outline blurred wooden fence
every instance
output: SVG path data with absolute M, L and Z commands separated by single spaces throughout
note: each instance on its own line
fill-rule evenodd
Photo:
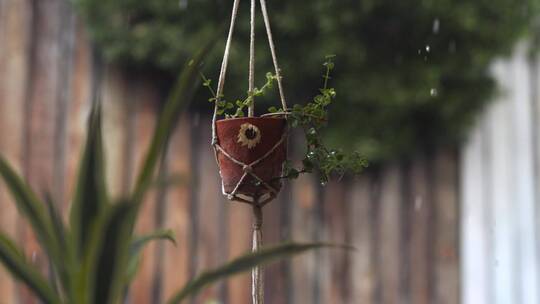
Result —
M 458 225 L 459 221 L 457 155 L 454 151 L 438 151 L 373 169 L 361 178 L 323 187 L 310 178 L 302 178 L 286 186 L 279 198 L 265 209 L 264 237 L 266 244 L 292 239 L 298 241 L 325 241 L 351 244 L 358 248 L 356 252 L 320 251 L 267 267 L 266 274 L 266 303 L 389 303 L 457 303 L 459 299 Z M 85 122 L 93 95 L 101 91 L 104 105 L 108 184 L 112 193 L 118 196 L 128 191 L 150 138 L 163 95 L 150 75 L 126 73 L 112 66 L 102 66 L 94 62 L 91 46 L 80 21 L 65 2 L 60 0 L 0 0 L 0 153 L 9 159 L 39 193 L 50 191 L 60 208 L 67 213 L 85 132 Z M 210 131 L 207 117 L 182 116 L 160 171 L 162 178 L 178 176 L 181 182 L 168 187 L 156 187 L 146 200 L 137 229 L 141 233 L 164 227 L 174 229 L 178 240 L 178 247 L 165 243 L 151 245 L 145 252 L 141 270 L 129 294 L 129 303 L 160 303 L 196 273 L 218 265 L 250 249 L 251 211 L 244 206 L 229 203 L 221 196 L 218 176 L 209 144 Z M 4 187 L 0 184 L 0 229 L 16 239 L 32 262 L 47 271 L 46 259 L 26 223 L 19 216 Z M 194 301 L 201 304 L 214 299 L 220 303 L 250 303 L 249 278 L 247 273 L 206 290 Z M 0 269 L 0 304 L 37 303 L 31 294 Z

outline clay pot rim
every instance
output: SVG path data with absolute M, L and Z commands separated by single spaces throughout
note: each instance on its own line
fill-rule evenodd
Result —
M 216 123 L 220 123 L 233 121 L 246 120 L 252 119 L 259 120 L 286 120 L 285 118 L 281 117 L 268 116 L 264 117 L 259 116 L 255 117 L 245 117 L 229 118 L 225 118 L 217 120 Z

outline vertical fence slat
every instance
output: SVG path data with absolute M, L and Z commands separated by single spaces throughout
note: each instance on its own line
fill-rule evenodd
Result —
M 134 139 L 135 155 L 134 176 L 123 176 L 133 180 L 142 167 L 153 133 L 155 126 L 157 109 L 156 108 L 160 100 L 155 88 L 144 77 L 137 77 L 134 83 L 137 87 L 129 96 L 129 102 L 126 106 L 136 108 L 136 129 Z M 133 282 L 131 289 L 130 301 L 135 304 L 143 304 L 152 302 L 152 285 L 156 247 L 156 242 L 150 242 L 144 249 L 142 253 L 142 257 L 138 274 Z M 153 186 L 147 193 L 140 212 L 142 216 L 138 218 L 135 231 L 140 235 L 152 232 L 156 227 L 155 219 L 156 205 L 156 201 L 158 193 L 157 187 Z M 156 171 L 154 176 L 158 176 Z
M 410 288 L 410 303 L 417 304 L 429 304 L 431 299 L 430 294 L 430 278 L 429 274 L 430 268 L 430 240 L 428 235 L 431 228 L 429 218 L 433 204 L 428 194 L 428 183 L 426 162 L 425 158 L 421 157 L 414 160 L 412 164 L 409 179 L 408 187 L 410 187 L 410 203 L 408 213 L 408 218 L 410 227 L 410 240 L 408 247 L 410 260 L 409 275 L 410 280 L 409 284 Z
M 292 239 L 299 242 L 310 242 L 314 241 L 313 234 L 315 222 L 314 218 L 315 214 L 315 200 L 316 192 L 311 177 L 307 176 L 302 176 L 293 183 L 292 194 L 292 199 L 290 202 L 292 208 L 291 235 Z M 315 253 L 311 252 L 300 257 L 296 257 L 291 260 L 291 267 L 293 280 L 292 285 L 294 292 L 292 296 L 292 303 L 315 303 L 313 285 L 314 287 L 314 273 L 316 271 L 315 257 Z
M 251 238 L 252 216 L 252 212 L 249 206 L 238 203 L 230 203 L 229 210 L 230 214 L 229 223 L 229 258 L 230 259 L 246 253 L 251 250 Z M 250 290 L 251 282 L 251 275 L 246 273 L 227 280 L 229 288 L 229 303 L 247 304 L 251 302 L 251 294 Z
M 188 278 L 189 248 L 189 240 L 190 234 L 189 223 L 190 219 L 188 202 L 191 183 L 190 170 L 189 162 L 192 157 L 190 153 L 190 121 L 187 116 L 182 116 L 178 127 L 172 136 L 167 157 L 168 171 L 169 176 L 177 179 L 179 181 L 174 183 L 167 189 L 164 210 L 165 217 L 163 227 L 174 231 L 178 246 L 177 247 L 162 243 L 160 246 L 164 247 L 164 251 L 163 264 L 161 269 L 163 282 L 161 299 L 164 301 L 171 297 L 173 293 L 186 283 Z
M 57 179 L 61 176 L 55 171 L 59 166 L 56 156 L 55 142 L 57 142 L 56 121 L 58 110 L 56 106 L 61 93 L 59 92 L 61 79 L 60 70 L 61 65 L 65 63 L 60 55 L 62 31 L 60 16 L 63 2 L 56 0 L 33 2 L 32 19 L 33 24 L 32 35 L 33 46 L 31 56 L 31 65 L 28 70 L 30 74 L 25 116 L 26 128 L 24 153 L 25 169 L 25 175 L 33 189 L 38 192 L 47 191 L 55 195 L 59 195 L 54 187 L 62 183 Z M 19 225 L 19 239 L 24 245 L 25 253 L 31 260 L 43 273 L 47 275 L 47 258 L 42 251 L 30 226 L 26 222 Z M 35 303 L 36 299 L 25 287 L 21 287 L 21 301 L 25 303 Z
M 27 72 L 29 64 L 28 59 L 30 49 L 31 13 L 29 1 L 9 1 L 1 0 L 0 5 L 0 128 L 0 154 L 5 158 L 21 173 L 23 168 L 22 153 L 25 94 L 27 86 L 28 76 Z M 0 231 L 13 238 L 17 237 L 18 214 L 13 201 L 3 183 L 0 183 Z M 0 293 L 3 303 L 16 303 L 17 298 L 14 280 L 0 265 Z
M 263 230 L 264 246 L 274 245 L 282 240 L 282 221 L 286 219 L 281 218 L 283 208 L 285 208 L 283 202 L 283 192 L 278 198 L 278 199 L 266 205 L 263 211 L 264 215 L 263 226 Z M 283 271 L 283 267 L 287 264 L 284 262 L 280 262 L 278 263 L 274 263 L 265 267 L 264 270 L 265 294 L 265 303 L 271 304 L 274 303 L 285 303 L 287 298 L 285 289 L 289 287 L 284 285 L 285 281 L 285 274 Z
M 400 214 L 401 202 L 400 197 L 401 191 L 400 174 L 398 166 L 394 165 L 386 168 L 383 172 L 381 189 L 380 214 L 378 226 L 380 242 L 380 265 L 382 289 L 381 300 L 383 304 L 400 303 L 400 297 L 400 255 Z
M 211 136 L 211 125 L 207 120 L 197 121 L 194 129 L 199 134 L 196 143 L 196 148 L 198 156 L 198 164 L 196 167 L 199 171 L 199 180 L 195 182 L 199 185 L 193 191 L 198 191 L 197 196 L 198 200 L 192 202 L 198 206 L 198 234 L 191 236 L 197 238 L 197 264 L 196 272 L 198 274 L 207 269 L 217 267 L 222 255 L 227 254 L 219 248 L 219 212 L 221 208 L 220 204 L 227 204 L 223 196 L 220 192 L 220 182 L 213 150 L 209 143 Z M 207 301 L 216 299 L 218 296 L 217 286 L 213 285 L 203 291 L 198 299 L 203 303 Z M 235 230 L 244 229 L 240 226 L 237 226 Z M 244 228 L 250 231 L 250 224 Z M 208 189 L 215 189 L 218 191 L 208 191 Z M 244 207 L 235 205 L 233 208 Z
M 347 204 L 350 204 L 350 212 L 348 213 L 349 221 L 349 228 L 351 235 L 351 244 L 357 249 L 352 254 L 351 269 L 348 278 L 352 287 L 350 303 L 360 303 L 373 304 L 374 280 L 374 275 L 372 266 L 371 251 L 372 244 L 370 241 L 370 235 L 373 228 L 370 224 L 371 206 L 369 176 L 363 175 L 359 180 L 354 183 L 350 193 L 348 195 Z
M 454 304 L 459 303 L 459 243 L 459 207 L 457 193 L 457 189 L 458 175 L 456 161 L 456 156 L 454 151 L 440 151 L 435 159 L 435 200 L 436 204 L 435 211 L 436 226 L 434 227 L 436 235 L 435 246 L 436 250 L 435 259 L 435 303 Z
M 324 224 L 328 230 L 328 235 L 322 240 L 325 242 L 331 242 L 341 244 L 345 244 L 350 243 L 350 237 L 347 227 L 348 223 L 347 219 L 348 203 L 346 200 L 348 188 L 344 182 L 333 181 L 326 186 L 324 208 L 325 219 Z M 326 256 L 326 263 L 328 263 L 329 274 L 323 284 L 328 288 L 328 297 L 329 301 L 322 301 L 322 303 L 348 303 L 349 291 L 349 282 L 348 278 L 349 264 L 349 252 L 345 251 L 325 250 L 321 252 Z

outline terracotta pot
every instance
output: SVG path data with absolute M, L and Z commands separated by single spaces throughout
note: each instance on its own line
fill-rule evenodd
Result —
M 216 129 L 219 145 L 232 157 L 245 164 L 249 164 L 258 160 L 270 151 L 281 139 L 286 129 L 286 120 L 282 118 L 260 117 L 250 117 L 248 118 L 225 119 L 217 121 Z M 252 172 L 270 185 L 278 192 L 281 187 L 281 181 L 279 177 L 282 176 L 283 164 L 286 159 L 286 140 L 284 140 L 273 152 L 252 168 Z M 222 179 L 224 193 L 229 194 L 234 190 L 244 173 L 244 168 L 231 160 L 218 150 L 218 162 Z M 260 197 L 271 192 L 268 188 L 259 184 L 253 176 L 248 175 L 238 189 L 237 193 L 251 197 Z

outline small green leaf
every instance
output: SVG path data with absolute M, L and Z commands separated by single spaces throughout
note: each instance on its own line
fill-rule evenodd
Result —
M 271 113 L 275 113 L 279 111 L 278 110 L 277 107 L 273 106 L 271 107 L 267 110 Z

